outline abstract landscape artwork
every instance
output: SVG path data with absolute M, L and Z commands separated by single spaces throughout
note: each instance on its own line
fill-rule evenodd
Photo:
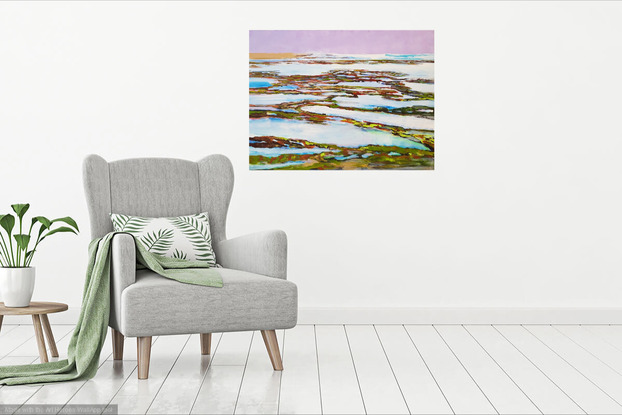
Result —
M 249 165 L 251 170 L 340 170 L 389 169 L 434 170 L 434 32 L 429 30 L 384 30 L 380 31 L 322 30 L 254 30 L 249 33 L 250 42 L 249 65 Z

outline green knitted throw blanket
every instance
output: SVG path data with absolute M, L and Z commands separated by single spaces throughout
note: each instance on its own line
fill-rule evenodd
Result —
M 54 362 L 0 367 L 0 384 L 13 385 L 54 382 L 93 378 L 99 366 L 100 353 L 106 337 L 109 319 L 110 303 L 110 262 L 111 240 L 117 232 L 111 232 L 103 237 L 92 241 L 89 246 L 89 256 L 81 310 L 79 318 L 68 347 L 68 358 Z M 223 287 L 222 278 L 216 269 L 207 268 L 204 261 L 190 261 L 159 256 L 148 251 L 135 237 L 137 268 L 147 268 L 164 277 L 184 283 L 214 287 Z

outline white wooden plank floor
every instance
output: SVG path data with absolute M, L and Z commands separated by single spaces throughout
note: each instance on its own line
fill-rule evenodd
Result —
M 538 325 L 437 325 L 301 325 L 293 329 L 278 332 L 285 370 L 273 372 L 260 333 L 229 333 L 213 335 L 211 356 L 201 356 L 198 335 L 154 337 L 149 380 L 139 381 L 136 375 L 136 348 L 134 339 L 126 339 L 124 362 L 112 361 L 110 339 L 102 352 L 99 371 L 92 380 L 42 385 L 0 387 L 0 402 L 3 413 L 28 413 L 28 405 L 53 404 L 57 413 L 71 413 L 74 404 L 118 405 L 119 413 L 216 414 L 598 414 L 622 414 L 622 326 Z M 26 364 L 39 361 L 33 328 L 29 325 L 5 325 L 0 332 L 0 365 Z M 65 356 L 72 330 L 71 326 L 53 325 L 61 359 Z

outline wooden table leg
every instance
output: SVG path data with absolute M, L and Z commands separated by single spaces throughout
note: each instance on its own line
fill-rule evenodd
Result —
M 1 331 L 3 319 L 3 315 L 0 315 L 0 331 Z
M 48 360 L 45 343 L 43 332 L 41 324 L 41 319 L 39 314 L 33 314 L 32 316 L 36 340 L 37 338 L 37 343 L 40 356 L 41 363 L 45 363 L 49 361 Z
M 43 328 L 50 350 L 52 357 L 59 357 L 59 355 L 53 334 L 49 321 L 47 314 L 41 314 L 40 316 Z

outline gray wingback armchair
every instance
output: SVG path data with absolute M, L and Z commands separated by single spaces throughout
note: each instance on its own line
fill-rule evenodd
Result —
M 221 155 L 210 155 L 197 162 L 166 158 L 140 158 L 108 162 L 98 155 L 89 155 L 83 163 L 84 185 L 90 218 L 92 238 L 102 237 L 113 230 L 110 213 L 150 217 L 169 217 L 208 212 L 211 228 L 212 242 L 224 287 L 218 288 L 190 285 L 167 279 L 147 270 L 136 270 L 136 258 L 133 238 L 127 234 L 114 235 L 111 245 L 111 307 L 109 325 L 112 329 L 113 355 L 115 360 L 122 360 L 124 337 L 136 337 L 138 348 L 138 379 L 148 378 L 152 336 L 180 334 L 200 334 L 202 354 L 210 354 L 211 332 L 222 332 L 260 330 L 274 369 L 283 370 L 275 330 L 295 327 L 297 320 L 297 289 L 295 284 L 286 280 L 287 242 L 285 233 L 281 231 L 267 231 L 231 239 L 226 238 L 226 216 L 233 188 L 233 168 L 228 158 Z

